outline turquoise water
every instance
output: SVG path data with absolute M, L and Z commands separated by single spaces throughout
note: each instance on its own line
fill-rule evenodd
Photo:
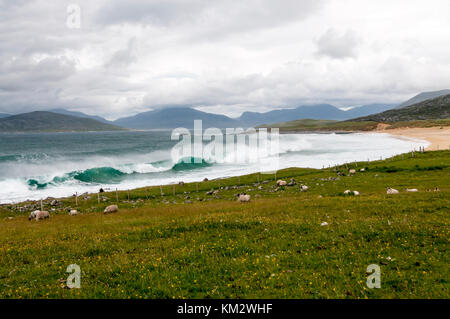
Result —
M 183 161 L 172 159 L 171 150 L 178 141 L 171 141 L 171 131 L 149 131 L 141 132 L 40 133 L 30 134 L 0 134 L 0 203 L 14 202 L 30 199 L 51 197 L 69 196 L 77 192 L 97 192 L 100 187 L 107 189 L 126 189 L 145 186 L 202 180 L 204 178 L 217 178 L 262 171 L 265 167 L 252 163 L 239 163 L 231 160 L 233 154 L 227 154 L 225 163 L 218 164 L 213 160 L 199 159 L 199 163 L 194 163 L 193 158 Z M 428 144 L 422 141 L 402 140 L 383 134 L 287 134 L 280 136 L 279 155 L 279 168 L 294 167 L 312 167 L 317 168 L 358 160 L 377 159 L 408 151 Z M 249 153 L 256 151 L 247 147 Z

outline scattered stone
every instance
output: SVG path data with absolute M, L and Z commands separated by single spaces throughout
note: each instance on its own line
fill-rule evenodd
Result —
M 52 200 L 50 204 L 52 206 L 58 206 L 62 205 L 61 201 L 59 201 L 55 199 L 56 200 Z
M 323 222 L 322 224 L 321 222 L 321 226 L 328 226 L 328 223 L 327 222 Z

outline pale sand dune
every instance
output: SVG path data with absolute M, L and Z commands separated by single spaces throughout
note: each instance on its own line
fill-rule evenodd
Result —
M 425 140 L 429 141 L 432 144 L 425 150 L 439 150 L 450 149 L 450 127 L 444 127 L 441 129 L 440 127 L 424 128 L 409 128 L 387 129 L 379 126 L 377 129 L 377 132 L 382 132 L 401 137 L 406 137 Z

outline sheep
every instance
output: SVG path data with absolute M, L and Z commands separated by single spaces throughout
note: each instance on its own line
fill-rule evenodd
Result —
M 104 214 L 114 213 L 118 212 L 118 206 L 116 205 L 109 205 L 111 206 L 107 206 L 104 211 Z
M 35 220 L 38 221 L 42 219 L 46 219 L 50 217 L 50 214 L 46 211 L 38 211 L 36 215 Z
M 387 187 L 387 194 L 399 194 L 399 191 L 395 189 L 389 187 L 388 189 Z
M 39 210 L 34 210 L 36 211 L 31 212 L 28 218 L 28 220 L 35 219 L 37 214 L 38 212 L 39 214 Z
M 250 202 L 251 196 L 244 193 L 245 194 L 238 194 L 238 202 L 242 202 L 240 203 L 246 202 Z
M 309 188 L 309 187 L 305 185 L 301 185 L 301 190 L 302 192 L 306 192 Z
M 344 191 L 345 196 L 346 195 L 348 195 L 352 192 L 349 190 L 348 190 Z
M 365 168 L 361 168 L 360 171 L 361 172 L 365 172 Z
M 361 194 L 357 191 L 353 191 L 353 195 L 358 196 Z
M 418 189 L 412 189 L 406 188 L 406 192 L 418 192 Z
M 358 196 L 361 194 L 357 191 L 353 191 L 348 190 L 344 191 L 345 196 L 346 195 L 351 195 Z
M 276 186 L 286 186 L 287 184 L 287 182 L 282 180 L 278 180 L 276 184 L 278 185 Z
M 78 215 L 78 211 L 76 210 L 70 210 L 69 212 L 69 216 L 73 216 Z
M 351 174 L 355 174 L 356 172 L 356 170 L 354 169 L 350 169 L 349 172 Z

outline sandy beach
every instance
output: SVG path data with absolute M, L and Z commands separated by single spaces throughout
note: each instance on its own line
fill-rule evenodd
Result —
M 378 126 L 377 132 L 387 133 L 395 136 L 402 137 L 406 137 L 425 140 L 429 141 L 432 144 L 425 150 L 442 150 L 450 148 L 450 127 L 446 127 L 440 128 L 441 127 L 421 128 L 408 128 L 388 129 Z

